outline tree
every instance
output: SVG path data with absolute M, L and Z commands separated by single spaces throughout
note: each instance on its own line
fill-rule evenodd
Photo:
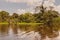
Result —
M 37 31 L 41 34 L 41 37 L 43 37 L 43 38 L 47 36 L 49 37 L 55 37 L 59 35 L 57 33 L 56 36 L 54 35 L 56 32 L 58 32 L 58 29 L 57 29 L 57 31 L 56 30 L 54 30 L 54 27 L 55 27 L 55 22 L 57 21 L 54 19 L 59 17 L 59 13 L 56 11 L 51 9 L 50 10 L 46 10 L 47 8 L 44 8 L 43 4 L 45 4 L 43 3 L 41 6 L 38 6 L 36 8 L 35 11 L 37 11 L 38 10 L 38 12 L 36 14 L 34 14 L 35 18 L 36 18 L 37 23 L 43 23 L 43 27 L 42 28 L 39 25 L 38 28 L 36 27 Z M 54 20 L 56 21 L 54 22 Z M 57 25 L 56 26 L 58 28 Z M 41 30 L 43 30 L 41 31 Z M 51 35 L 53 35 L 51 36 Z M 41 39 L 41 40 L 43 40 Z M 60 23 L 59 23 L 60 24 Z M 41 29 L 40 29 L 41 28 Z M 49 30 L 49 31 L 48 31 Z M 47 31 L 48 31 L 48 32 Z M 55 31 L 55 32 L 54 32 Z
M 11 15 L 10 19 L 11 21 L 9 22 L 16 23 L 18 22 L 18 18 L 20 16 L 16 13 L 13 13 L 13 15 Z
M 30 23 L 33 22 L 31 23 L 35 22 L 34 17 L 31 13 L 27 12 L 29 13 L 21 14 L 19 17 L 19 21 L 21 22 Z
M 1 11 L 0 14 L 0 21 L 2 22 L 6 22 L 4 21 L 8 22 L 9 14 L 9 13 L 5 11 Z

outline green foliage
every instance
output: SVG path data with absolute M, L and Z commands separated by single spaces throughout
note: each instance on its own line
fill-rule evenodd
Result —
M 19 17 L 19 22 L 28 23 L 35 22 L 34 17 L 31 13 L 24 13 L 26 14 L 21 14 Z
M 17 13 L 12 13 L 14 14 L 10 16 L 10 22 L 13 23 L 17 23 L 18 21 L 18 17 L 19 17 Z
M 5 11 L 1 11 L 0 14 L 0 22 L 3 22 L 8 21 L 9 15 L 9 13 Z

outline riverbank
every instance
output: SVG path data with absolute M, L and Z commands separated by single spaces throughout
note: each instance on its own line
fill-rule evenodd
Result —
M 13 24 L 44 24 L 42 23 L 10 23 Z M 10 24 L 7 22 L 0 22 L 0 24 Z

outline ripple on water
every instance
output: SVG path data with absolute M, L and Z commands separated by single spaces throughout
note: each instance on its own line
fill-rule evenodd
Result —
M 33 31 L 29 33 L 25 34 L 24 33 L 26 32 L 18 32 L 18 34 L 13 34 L 12 30 L 10 30 L 9 35 L 3 35 L 5 36 L 0 35 L 0 40 L 37 40 L 38 39 L 39 40 L 40 38 L 39 34 L 36 32 L 35 34 Z M 53 40 L 60 40 L 60 33 L 59 31 L 59 36 L 55 38 L 53 38 Z M 48 38 L 48 37 L 44 40 L 51 40 L 51 38 Z M 22 35 L 23 34 L 25 35 Z

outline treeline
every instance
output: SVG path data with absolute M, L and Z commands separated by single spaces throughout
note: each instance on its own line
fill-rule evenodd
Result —
M 54 11 L 54 10 L 47 10 L 41 7 L 42 9 L 39 9 L 39 12 L 38 13 L 30 13 L 30 12 L 24 13 L 24 14 L 20 14 L 21 13 L 17 14 L 17 13 L 14 13 L 12 15 L 9 15 L 10 13 L 7 12 L 6 11 L 0 11 L 0 22 L 12 22 L 13 23 L 13 22 L 18 22 L 18 23 L 49 23 L 53 21 L 56 19 L 57 21 L 58 19 L 60 20 L 60 14 L 57 11 Z M 20 15 L 19 15 L 20 14 Z
M 30 13 L 30 12 L 27 12 L 23 14 L 20 14 L 20 13 L 18 14 L 17 13 L 14 13 L 11 16 L 10 13 L 6 12 L 6 11 L 0 11 L 0 23 L 10 23 L 11 24 L 11 23 L 42 23 L 49 26 L 54 25 L 54 26 L 60 26 L 60 14 L 57 11 L 53 10 L 53 7 L 50 7 L 50 10 L 47 10 L 47 7 L 45 8 L 42 4 L 41 6 L 38 6 L 35 8 L 35 13 Z M 20 14 L 20 15 L 19 15 Z

